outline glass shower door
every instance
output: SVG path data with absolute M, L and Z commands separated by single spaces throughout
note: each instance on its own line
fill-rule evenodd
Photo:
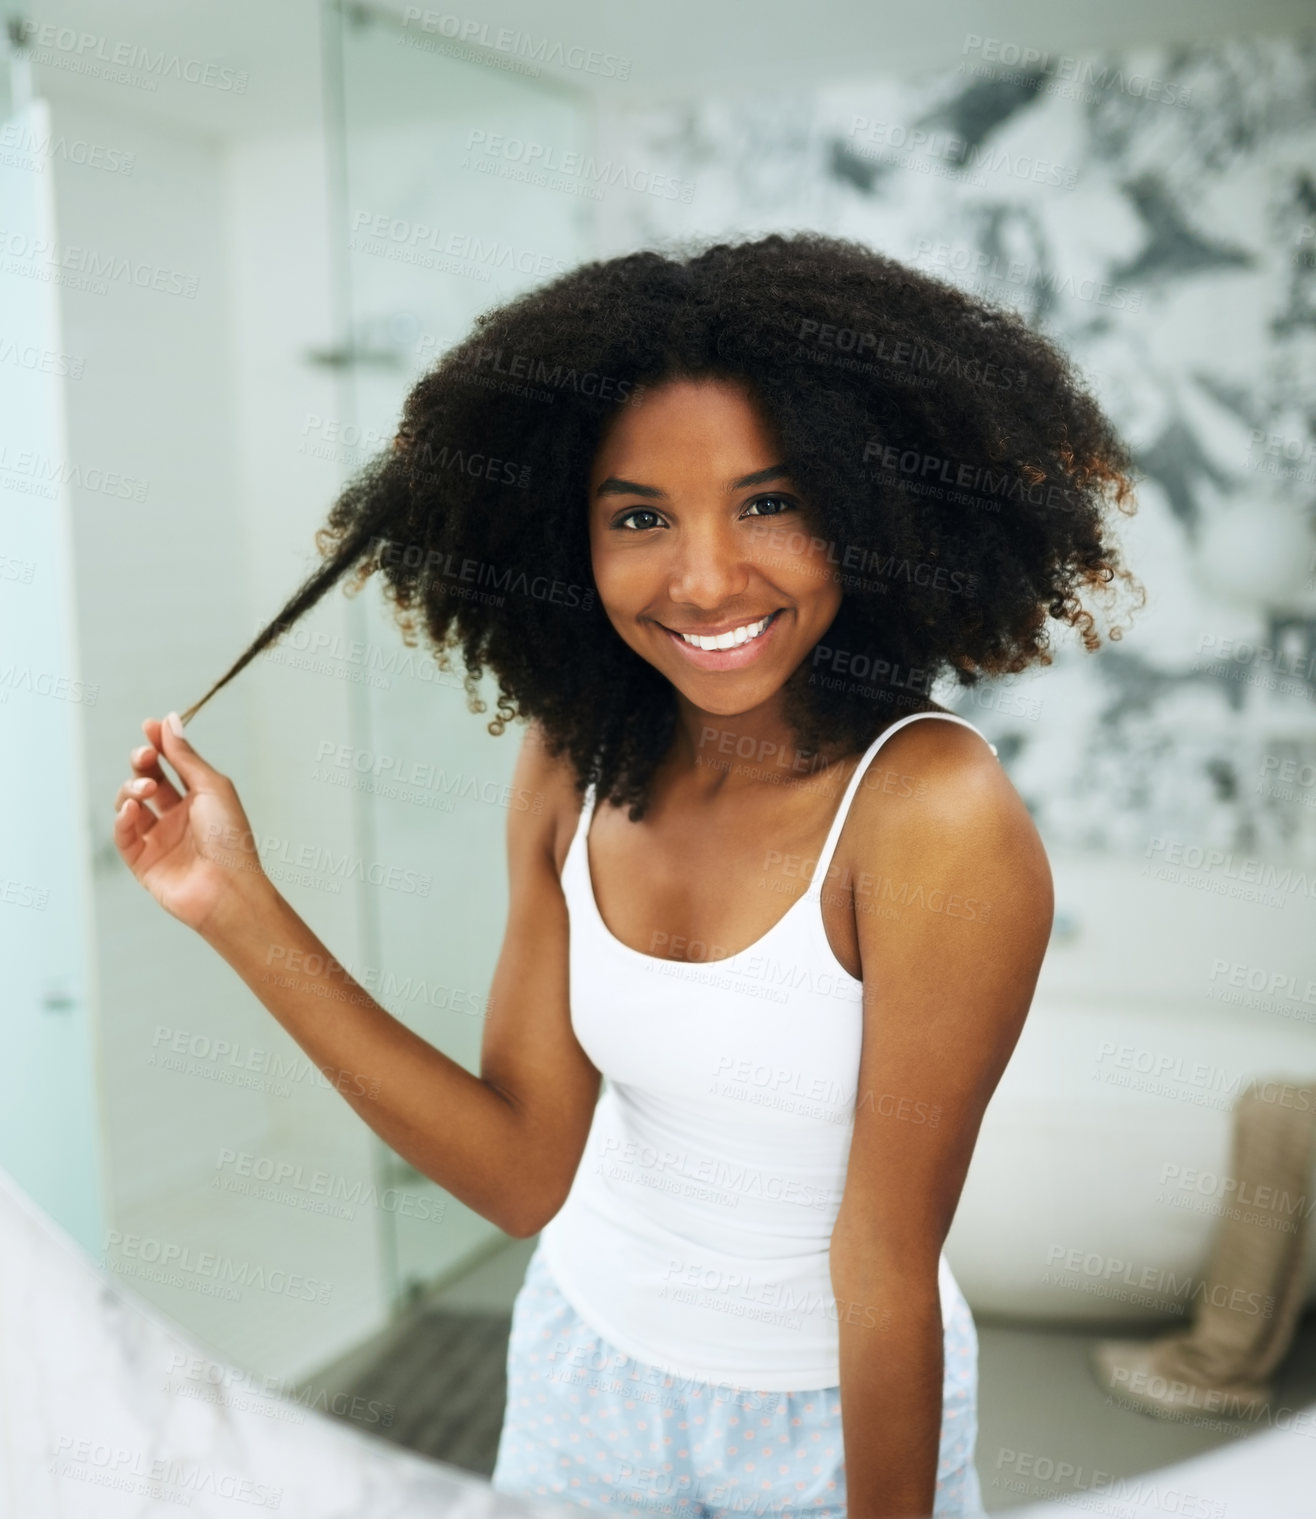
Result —
M 329 14 L 331 95 L 338 97 L 336 219 L 342 239 L 340 349 L 327 357 L 341 369 L 341 416 L 332 422 L 345 474 L 392 439 L 406 392 L 483 311 L 581 261 L 590 243 L 591 202 L 572 191 L 537 185 L 505 172 L 515 160 L 485 151 L 491 137 L 566 154 L 583 151 L 589 124 L 582 99 L 569 90 L 506 66 L 516 60 L 472 49 L 425 25 L 352 6 Z M 407 650 L 373 587 L 352 603 L 371 678 L 352 688 L 357 704 L 349 767 L 337 779 L 353 788 L 363 844 L 374 858 L 409 871 L 423 889 L 371 891 L 363 942 L 369 946 L 371 990 L 400 1020 L 472 1071 L 478 1071 L 484 1008 L 506 920 L 506 807 L 523 725 L 511 725 L 499 739 L 487 732 L 497 693 L 491 675 L 481 684 L 485 713 L 468 711 L 459 664 L 442 673 L 423 650 Z M 399 1204 L 381 1209 L 396 1304 L 422 1284 L 457 1273 L 506 1240 L 498 1229 L 381 1147 L 381 1180 Z
M 0 957 L 6 1049 L 0 1088 L 0 1164 L 33 1199 L 92 1254 L 103 1245 L 103 1204 L 89 978 L 89 831 L 84 809 L 82 708 L 95 702 L 98 688 L 80 679 L 73 599 L 73 565 L 63 386 L 84 361 L 63 351 L 58 295 L 48 251 L 55 245 L 49 106 L 16 90 L 12 107 L 0 110 L 6 152 L 0 156 L 0 204 L 4 209 L 5 235 L 0 270 L 0 721 L 0 785 L 7 802 L 0 832 Z M 17 58 L 12 77 L 24 85 L 27 71 Z

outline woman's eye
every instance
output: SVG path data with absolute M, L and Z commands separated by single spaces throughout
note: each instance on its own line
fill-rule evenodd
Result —
M 778 503 L 787 511 L 795 509 L 797 504 L 791 497 L 782 495 L 769 495 L 756 498 L 748 505 L 752 507 L 765 505 L 763 503 Z M 778 511 L 771 511 L 763 515 L 773 516 L 782 514 Z
M 653 508 L 632 508 L 621 515 L 612 523 L 615 529 L 634 531 L 643 531 L 659 524 L 662 519 Z M 781 515 L 783 511 L 798 510 L 798 504 L 792 497 L 784 495 L 765 495 L 754 498 L 745 509 L 768 507 L 770 509 L 752 514 L 760 517 Z M 654 519 L 648 522 L 632 523 L 636 517 Z M 774 503 L 778 510 L 771 509 Z
M 632 517 L 639 516 L 645 516 L 657 518 L 658 514 L 653 509 L 643 508 L 635 508 L 625 513 L 614 522 L 613 527 L 619 529 L 624 528 Z M 638 531 L 654 525 L 649 522 L 634 530 Z

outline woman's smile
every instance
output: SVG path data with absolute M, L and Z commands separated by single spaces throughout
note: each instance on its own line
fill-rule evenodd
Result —
M 720 671 L 740 669 L 760 659 L 767 648 L 775 643 L 774 634 L 786 609 L 780 609 L 753 621 L 736 624 L 722 634 L 704 634 L 693 630 L 687 634 L 658 623 L 673 645 L 697 670 Z M 736 640 L 724 647 L 707 646 L 728 638 Z M 701 639 L 700 643 L 692 642 L 691 638 Z

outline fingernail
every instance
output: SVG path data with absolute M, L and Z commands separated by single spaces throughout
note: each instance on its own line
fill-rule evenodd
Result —
M 181 721 L 176 712 L 170 712 L 165 719 L 165 723 L 175 735 L 181 738 L 183 735 L 183 729 Z

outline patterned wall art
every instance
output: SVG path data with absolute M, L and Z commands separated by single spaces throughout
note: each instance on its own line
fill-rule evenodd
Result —
M 1094 656 L 1057 628 L 1053 666 L 944 698 L 996 742 L 1049 845 L 1139 855 L 1158 836 L 1272 861 L 1316 861 L 1316 35 L 1101 55 L 1039 54 L 1007 39 L 969 36 L 954 67 L 912 79 L 885 77 L 877 57 L 867 78 L 723 99 L 708 96 L 611 114 L 600 123 L 611 156 L 695 186 L 690 196 L 620 195 L 600 208 L 603 253 L 803 227 L 855 238 L 990 301 L 1008 304 L 1066 348 L 1133 449 L 1140 474 L 1137 514 L 1122 527 L 1127 560 L 1149 594 L 1126 634 Z

